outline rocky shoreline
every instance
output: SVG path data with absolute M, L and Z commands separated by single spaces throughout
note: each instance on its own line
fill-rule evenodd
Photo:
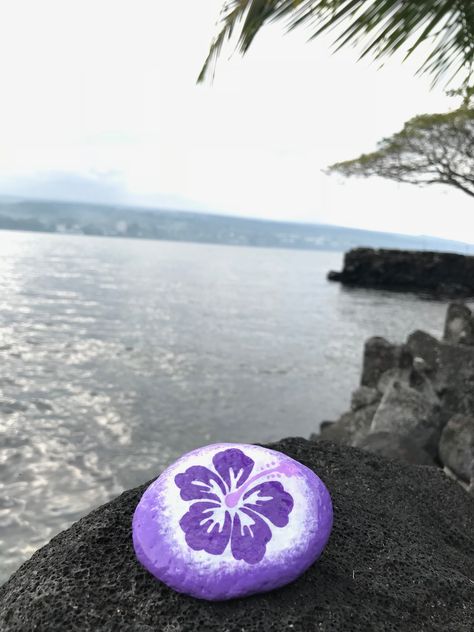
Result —
M 268 446 L 292 457 L 319 474 L 332 496 L 335 524 L 323 556 L 294 582 L 271 592 L 215 604 L 179 594 L 153 578 L 136 559 L 132 544 L 132 515 L 148 483 L 123 493 L 55 537 L 20 567 L 0 589 L 0 629 L 4 632 L 80 630 L 84 632 L 195 632 L 276 632 L 281 630 L 331 632 L 472 632 L 474 606 L 474 315 L 464 303 L 450 304 L 441 341 L 422 331 L 414 331 L 401 346 L 379 337 L 370 338 L 365 345 L 360 387 L 352 394 L 351 409 L 335 422 L 326 421 L 311 439 L 289 438 Z
M 464 299 L 474 297 L 474 257 L 459 254 L 439 252 L 398 250 L 363 248 L 355 248 L 345 253 L 343 268 L 341 272 L 333 271 L 328 272 L 328 280 L 340 282 L 345 285 L 350 286 L 419 293 L 438 298 Z
M 352 394 L 351 409 L 334 422 L 321 423 L 320 434 L 310 436 L 314 440 L 325 439 L 361 448 L 389 458 L 395 458 L 414 464 L 440 466 L 450 476 L 454 478 L 474 496 L 474 315 L 464 303 L 453 303 L 448 306 L 443 338 L 439 340 L 422 331 L 413 332 L 403 345 L 395 345 L 380 337 L 370 338 L 365 344 L 360 387 Z

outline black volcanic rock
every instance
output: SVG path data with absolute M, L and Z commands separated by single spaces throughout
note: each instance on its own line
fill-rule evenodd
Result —
M 426 366 L 426 372 L 430 377 L 434 387 L 439 394 L 443 408 L 447 416 L 446 422 L 454 414 L 474 415 L 474 347 L 462 344 L 454 344 L 441 341 L 422 331 L 416 331 L 408 337 L 407 345 L 414 357 L 423 359 Z
M 474 345 L 474 316 L 468 306 L 460 302 L 453 302 L 448 307 L 443 338 L 445 342 L 455 344 Z
M 361 440 L 370 432 L 371 424 L 378 407 L 377 402 L 343 414 L 336 423 L 320 427 L 320 438 L 327 441 L 332 441 L 349 445 L 355 445 Z
M 429 397 L 424 393 L 397 380 L 393 380 L 387 389 L 372 419 L 370 431 L 376 433 L 385 432 L 394 433 L 408 441 L 415 447 L 424 450 L 434 457 L 437 455 L 437 448 L 443 425 L 443 418 L 440 412 L 439 400 L 435 397 Z M 355 444 L 360 446 L 360 442 Z
M 474 315 L 467 305 L 455 301 L 448 306 L 443 339 L 439 340 L 424 331 L 414 331 L 404 344 L 395 345 L 380 337 L 372 337 L 365 342 L 361 385 L 353 392 L 350 410 L 328 425 L 322 424 L 318 434 L 312 433 L 311 441 L 329 440 L 363 449 L 385 457 L 418 464 L 442 466 L 446 474 L 458 481 L 469 493 L 474 494 Z
M 281 631 L 332 632 L 471 632 L 474 619 L 474 499 L 436 468 L 397 463 L 354 448 L 323 442 L 311 442 L 300 439 L 286 439 L 271 446 L 297 459 L 316 471 L 326 483 L 333 497 L 335 519 L 333 532 L 323 556 L 297 581 L 274 592 L 224 603 L 209 603 L 177 594 L 156 580 L 135 561 L 131 540 L 131 520 L 134 509 L 146 485 L 131 490 L 93 512 L 56 537 L 22 566 L 0 590 L 0 629 L 4 632 L 88 632 L 242 632 L 277 632 Z
M 343 270 L 339 272 L 329 271 L 328 280 L 339 281 L 346 285 L 400 291 L 413 291 L 441 297 L 460 298 L 474 297 L 474 257 L 451 253 L 362 248 L 355 248 L 345 254 Z
M 380 401 L 382 394 L 375 388 L 361 386 L 353 392 L 351 398 L 351 411 L 355 412 L 360 409 L 371 405 L 376 404 Z
M 435 464 L 433 459 L 426 451 L 407 439 L 402 435 L 386 431 L 381 431 L 377 432 L 372 432 L 365 437 L 359 442 L 358 447 L 386 458 L 399 460 L 418 465 L 428 465 L 432 466 Z
M 449 468 L 457 477 L 467 483 L 474 483 L 474 416 L 455 415 L 448 423 L 445 427 L 442 434 L 439 447 L 440 458 L 443 464 Z
M 375 336 L 370 338 L 365 342 L 364 349 L 363 366 L 361 380 L 361 386 L 376 388 L 382 375 L 391 368 L 399 368 L 400 364 L 401 348 L 391 343 L 382 337 Z

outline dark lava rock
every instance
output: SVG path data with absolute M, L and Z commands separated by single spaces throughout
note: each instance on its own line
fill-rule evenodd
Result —
M 446 466 L 458 477 L 467 483 L 474 481 L 474 417 L 459 415 L 455 415 L 448 423 L 443 430 L 439 446 L 439 453 L 442 463 Z
M 468 306 L 462 303 L 451 303 L 448 307 L 443 337 L 444 341 L 456 344 L 474 345 L 474 317 Z
M 321 422 L 320 426 L 320 430 L 324 430 L 324 429 L 328 428 L 335 423 L 334 421 L 326 420 L 325 420 Z
M 375 388 L 382 375 L 389 369 L 397 368 L 400 352 L 400 347 L 389 342 L 382 337 L 375 336 L 370 338 L 366 341 L 364 346 L 363 365 L 361 380 L 361 385 L 370 388 Z
M 378 403 L 380 401 L 382 394 L 376 389 L 365 386 L 361 386 L 352 393 L 351 402 L 351 410 L 356 411 L 367 406 Z
M 332 441 L 349 445 L 354 445 L 358 441 L 367 435 L 370 430 L 372 420 L 377 409 L 377 404 L 373 404 L 359 409 L 355 411 L 351 411 L 343 414 L 336 423 L 320 427 L 320 438 L 328 441 Z
M 135 559 L 131 539 L 131 520 L 134 509 L 146 485 L 127 492 L 93 512 L 56 537 L 22 566 L 0 590 L 0 629 L 4 632 L 72 632 L 76 631 L 115 632 L 277 632 L 290 630 L 309 632 L 471 632 L 474 619 L 474 499 L 436 468 L 408 465 L 388 460 L 360 450 L 324 442 L 311 442 L 301 439 L 287 439 L 271 446 L 297 459 L 317 472 L 326 483 L 333 497 L 335 516 L 333 533 L 322 557 L 297 581 L 274 592 L 224 603 L 207 603 L 175 593 L 154 579 Z
M 409 336 L 407 344 L 414 357 L 421 357 L 426 363 L 426 373 L 430 378 L 440 398 L 442 406 L 447 412 L 449 417 L 456 413 L 468 415 L 474 415 L 474 347 L 466 345 L 458 345 L 439 341 L 432 336 L 422 331 L 417 331 Z
M 387 389 L 374 415 L 369 432 L 390 432 L 404 437 L 410 442 L 436 457 L 438 442 L 441 435 L 443 419 L 441 415 L 438 400 L 427 396 L 423 393 L 395 379 Z
M 434 459 L 423 449 L 419 447 L 412 441 L 408 438 L 388 431 L 380 431 L 371 433 L 358 442 L 357 446 L 368 451 L 390 459 L 394 459 L 417 465 L 426 465 L 435 466 Z
M 343 270 L 339 272 L 332 271 L 328 275 L 329 280 L 341 282 L 346 285 L 400 291 L 413 291 L 441 297 L 463 298 L 474 297 L 474 257 L 458 254 L 423 251 L 411 251 L 364 248 L 355 248 L 345 254 Z

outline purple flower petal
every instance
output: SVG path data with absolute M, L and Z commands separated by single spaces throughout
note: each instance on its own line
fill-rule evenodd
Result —
M 219 555 L 223 553 L 230 539 L 232 522 L 229 512 L 225 510 L 225 515 L 223 525 L 218 520 L 215 511 L 220 509 L 220 505 L 209 502 L 198 502 L 191 505 L 188 512 L 182 517 L 179 524 L 185 533 L 185 538 L 189 547 L 197 551 L 203 550 L 214 555 Z
M 242 507 L 234 516 L 231 539 L 231 546 L 233 557 L 238 560 L 243 560 L 250 564 L 256 564 L 262 560 L 266 551 L 266 545 L 270 540 L 272 536 L 270 528 L 263 519 L 253 512 Z M 241 515 L 245 514 L 252 519 L 252 525 L 247 525 L 248 521 Z M 243 519 L 244 525 L 242 523 Z
M 289 520 L 288 517 L 293 508 L 294 503 L 291 495 L 285 491 L 281 483 L 276 481 L 269 481 L 256 486 L 243 495 L 244 507 L 248 508 L 259 513 L 271 521 L 276 527 L 283 527 L 287 525 Z
M 227 491 L 220 477 L 204 466 L 197 465 L 189 468 L 183 473 L 176 475 L 174 480 L 176 484 L 181 490 L 180 495 L 183 500 L 208 500 L 220 502 L 220 499 L 213 489 L 212 482 L 216 483 L 224 495 Z
M 233 481 L 236 481 L 236 487 L 240 487 L 248 478 L 254 466 L 254 461 L 243 453 L 240 449 L 230 448 L 216 454 L 213 458 L 213 463 L 216 470 L 225 482 L 230 492 Z

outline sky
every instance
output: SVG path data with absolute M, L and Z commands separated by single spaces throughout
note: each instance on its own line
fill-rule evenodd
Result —
M 353 48 L 332 54 L 330 36 L 308 43 L 304 29 L 285 35 L 283 23 L 265 27 L 244 59 L 229 46 L 218 63 L 214 80 L 198 86 L 195 81 L 215 31 L 222 0 L 41 0 L 0 0 L 0 194 L 157 206 L 279 220 L 342 225 L 391 232 L 432 235 L 474 243 L 474 202 L 466 194 L 443 187 L 419 188 L 378 179 L 347 179 L 322 173 L 328 165 L 373 150 L 378 140 L 399 130 L 407 119 L 419 113 L 445 111 L 457 105 L 441 85 L 431 89 L 429 77 L 414 76 L 421 56 L 401 65 L 400 58 L 387 61 L 383 68 L 369 59 L 359 63 Z

